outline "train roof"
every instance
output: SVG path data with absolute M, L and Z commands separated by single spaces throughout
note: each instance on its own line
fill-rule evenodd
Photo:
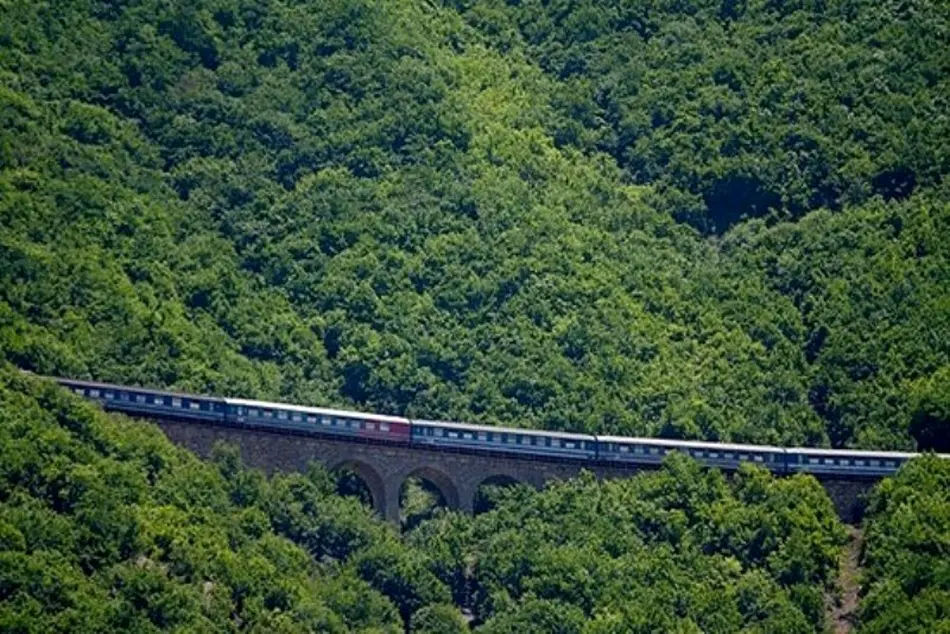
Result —
M 223 398 L 227 404 L 266 409 L 279 409 L 323 416 L 332 416 L 382 422 L 410 424 L 409 419 L 402 417 L 353 411 L 288 404 L 284 403 L 235 398 Z
M 201 395 L 156 388 L 135 386 L 122 385 L 103 382 L 73 379 L 57 377 L 43 377 L 56 382 L 62 385 L 77 386 L 106 390 L 129 391 L 135 391 L 174 397 L 192 399 L 199 399 L 220 402 L 224 400 L 222 397 Z
M 796 447 L 792 447 L 785 450 L 789 453 L 796 454 L 803 454 L 822 456 L 849 456 L 859 458 L 900 458 L 909 459 L 921 455 L 917 453 L 886 451 L 858 450 L 838 449 Z
M 464 431 L 506 433 L 548 437 L 576 440 L 595 441 L 596 437 L 592 435 L 567 432 L 551 431 L 523 428 L 515 428 L 485 425 L 461 423 L 446 421 L 439 421 L 412 419 L 413 424 L 424 426 L 442 427 L 456 429 Z
M 602 442 L 609 442 L 629 444 L 639 444 L 653 446 L 675 447 L 727 451 L 762 452 L 775 453 L 780 453 L 785 450 L 779 446 L 725 443 L 702 441 L 640 437 L 608 436 L 600 435 L 596 438 Z
M 316 415 L 325 415 L 392 423 L 417 424 L 424 426 L 436 426 L 476 432 L 496 432 L 579 440 L 727 451 L 778 453 L 785 452 L 798 455 L 831 456 L 850 456 L 856 458 L 894 458 L 909 459 L 922 454 L 907 452 L 838 449 L 798 447 L 783 448 L 777 446 L 711 442 L 707 441 L 654 438 L 595 435 L 555 431 L 471 424 L 457 422 L 409 419 L 404 417 L 256 400 L 201 395 L 156 388 L 121 385 L 112 383 L 57 377 L 44 376 L 43 378 L 68 386 L 127 391 L 135 391 L 191 399 L 220 402 L 236 405 L 301 412 Z M 950 454 L 936 454 L 939 458 L 950 459 Z M 34 373 L 20 370 L 28 374 Z

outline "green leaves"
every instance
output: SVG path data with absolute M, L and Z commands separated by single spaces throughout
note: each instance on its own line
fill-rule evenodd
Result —
M 214 466 L 171 446 L 158 430 L 141 423 L 109 418 L 60 389 L 7 368 L 0 369 L 0 517 L 0 626 L 9 631 L 159 631 L 184 629 L 304 631 L 378 627 L 386 630 L 401 623 L 393 604 L 342 565 L 321 564 L 304 550 L 339 553 L 344 558 L 374 542 L 406 554 L 388 531 L 350 501 L 332 496 L 333 482 L 322 470 L 272 481 L 244 468 L 235 454 L 220 450 Z M 346 526 L 365 537 L 362 543 L 351 539 L 350 553 L 333 549 L 334 534 L 342 534 Z M 328 528 L 310 535 L 296 513 Z M 439 599 L 447 598 L 447 590 L 429 574 L 430 590 Z M 295 488 L 302 507 L 299 511 L 283 491 Z
M 950 532 L 950 462 L 930 455 L 908 462 L 895 477 L 881 482 L 871 494 L 867 515 L 864 561 L 863 596 L 859 615 L 863 632 L 915 632 L 938 631 L 945 625 L 950 614 Z
M 433 554 L 441 577 L 462 573 L 466 583 L 455 582 L 457 601 L 469 606 L 486 631 L 644 632 L 653 631 L 735 631 L 746 628 L 768 631 L 821 631 L 824 623 L 820 589 L 832 582 L 844 533 L 828 497 L 813 478 L 776 479 L 762 469 L 746 468 L 730 482 L 717 472 L 704 470 L 688 457 L 670 455 L 659 472 L 599 483 L 590 474 L 569 482 L 553 484 L 540 493 L 518 488 L 499 490 L 495 509 L 468 520 L 448 514 L 425 523 L 410 538 L 412 543 Z

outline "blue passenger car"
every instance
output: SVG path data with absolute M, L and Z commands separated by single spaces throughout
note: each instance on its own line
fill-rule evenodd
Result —
M 98 402 L 106 409 L 125 413 L 201 420 L 208 422 L 224 422 L 225 412 L 224 401 L 220 398 L 191 395 L 152 389 L 122 386 L 104 383 L 63 379 L 55 379 L 58 383 L 87 398 Z
M 235 424 L 274 429 L 281 429 L 300 432 L 355 437 L 362 439 L 383 440 L 389 442 L 408 442 L 410 433 L 410 420 L 401 417 L 285 404 L 254 400 L 226 398 L 227 420 Z
M 479 449 L 483 450 L 551 457 L 561 457 L 583 459 L 596 459 L 597 446 L 596 438 L 590 435 L 576 434 L 525 429 L 518 429 L 435 421 L 412 420 L 412 443 L 441 447 Z
M 833 449 L 789 448 L 786 452 L 787 468 L 790 473 L 809 473 L 821 475 L 845 474 L 850 477 L 857 476 L 879 477 L 895 474 L 900 466 L 918 454 L 897 452 L 883 452 Z
M 756 464 L 777 472 L 784 472 L 784 450 L 780 447 L 665 439 L 609 436 L 598 436 L 600 460 L 647 464 L 659 464 L 668 453 L 678 451 L 695 459 L 706 466 L 733 469 L 744 463 Z

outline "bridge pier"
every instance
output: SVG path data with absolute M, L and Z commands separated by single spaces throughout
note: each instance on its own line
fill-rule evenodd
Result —
M 400 498 L 402 486 L 404 481 L 400 478 L 388 478 L 385 484 L 385 493 L 382 508 L 377 507 L 377 511 L 382 517 L 398 526 L 400 523 Z
M 819 481 L 828 494 L 839 516 L 846 524 L 858 525 L 863 517 L 867 502 L 867 496 L 877 482 L 869 480 L 853 480 L 825 479 L 818 477 Z

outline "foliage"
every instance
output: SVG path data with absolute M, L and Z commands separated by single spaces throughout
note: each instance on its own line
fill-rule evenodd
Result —
M 926 456 L 907 463 L 896 477 L 882 481 L 873 491 L 869 504 L 864 557 L 865 573 L 860 615 L 860 632 L 916 633 L 949 631 L 950 625 L 950 461 L 932 456 Z
M 307 475 L 279 475 L 270 480 L 243 468 L 233 451 L 220 449 L 213 464 L 203 463 L 184 450 L 173 447 L 154 426 L 107 416 L 56 386 L 32 379 L 6 367 L 0 371 L 0 627 L 10 632 L 74 631 L 78 632 L 187 630 L 228 631 L 402 632 L 403 597 L 359 574 L 372 549 L 386 548 L 393 558 L 412 558 L 395 534 L 355 501 L 333 495 L 333 479 L 316 466 Z M 403 595 L 419 585 L 434 598 L 445 599 L 449 592 L 430 574 L 391 567 L 386 582 L 401 585 Z
M 545 126 L 560 146 L 607 153 L 638 183 L 655 185 L 662 194 L 656 203 L 706 231 L 723 231 L 751 216 L 798 217 L 817 208 L 841 209 L 879 195 L 886 199 L 905 199 L 918 187 L 939 183 L 950 166 L 943 142 L 950 134 L 945 111 L 950 63 L 942 48 L 948 14 L 940 2 L 899 3 L 864 0 L 832 0 L 825 2 L 777 2 L 766 0 L 740 0 L 556 2 L 454 2 L 468 21 L 495 47 L 528 55 L 558 86 L 548 97 L 553 111 Z
M 539 491 L 519 487 L 496 490 L 497 508 L 473 518 L 441 515 L 412 532 L 409 542 L 431 554 L 435 572 L 452 588 L 457 601 L 470 607 L 486 632 L 631 632 L 680 631 L 731 632 L 745 629 L 774 632 L 823 630 L 822 587 L 833 581 L 844 532 L 825 493 L 811 477 L 776 479 L 760 468 L 745 468 L 731 481 L 685 457 L 672 454 L 659 472 L 642 474 L 628 480 L 598 482 L 589 475 Z
M 572 430 L 779 443 L 910 448 L 918 431 L 940 425 L 921 390 L 950 366 L 948 207 L 945 118 L 937 115 L 949 72 L 936 39 L 944 22 L 935 2 L 880 9 L 876 3 L 648 3 L 637 9 L 613 3 L 461 3 L 220 0 L 40 3 L 12 0 L 0 5 L 0 350 L 7 361 L 38 372 L 450 419 Z M 698 226 L 732 227 L 720 241 L 676 222 L 685 218 Z M 773 205 L 779 215 L 738 222 Z
M 245 468 L 233 448 L 218 446 L 209 464 L 170 444 L 154 426 L 103 413 L 64 390 L 6 367 L 0 372 L 0 627 L 5 631 L 147 631 L 208 629 L 214 631 L 438 632 L 469 631 L 462 610 L 472 613 L 478 632 L 632 632 L 665 629 L 723 632 L 752 628 L 761 631 L 819 631 L 822 626 L 821 589 L 830 583 L 844 533 L 825 493 L 812 477 L 776 479 L 762 469 L 747 467 L 730 480 L 684 456 L 671 455 L 659 472 L 601 484 L 589 475 L 537 492 L 523 486 L 495 488 L 493 510 L 474 517 L 444 511 L 421 523 L 403 540 L 354 498 L 336 495 L 336 480 L 315 464 L 306 473 L 265 475 Z

